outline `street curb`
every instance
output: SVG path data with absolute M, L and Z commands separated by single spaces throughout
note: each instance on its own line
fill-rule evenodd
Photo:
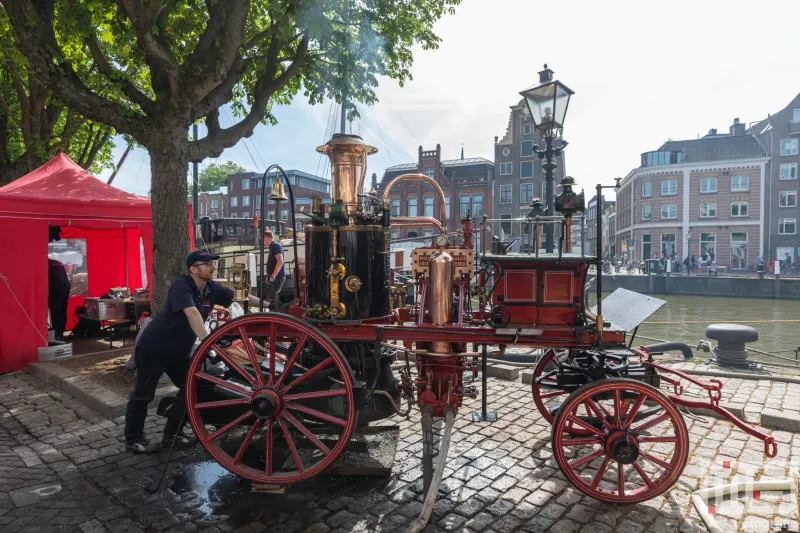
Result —
M 31 363 L 27 367 L 26 372 L 42 380 L 56 388 L 72 396 L 86 405 L 94 409 L 106 417 L 112 419 L 125 414 L 127 399 L 95 383 L 89 379 L 70 370 L 60 366 L 53 362 L 40 361 Z M 171 385 L 157 389 L 155 401 L 165 396 L 173 395 L 178 389 Z

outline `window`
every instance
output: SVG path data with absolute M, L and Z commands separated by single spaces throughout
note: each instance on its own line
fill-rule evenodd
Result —
M 796 218 L 784 218 L 779 220 L 779 234 L 792 235 L 796 233 Z
M 532 178 L 534 175 L 534 161 L 524 161 L 520 163 L 520 178 Z
M 705 202 L 700 204 L 700 218 L 715 218 L 717 215 L 717 206 L 716 202 Z
M 255 198 L 255 205 L 257 209 L 260 209 L 261 207 L 261 195 L 256 195 Z
M 451 214 L 451 198 L 449 195 L 445 197 L 446 211 L 446 217 L 449 221 Z
M 430 167 L 424 169 L 424 174 L 428 177 L 432 179 L 434 178 L 434 168 Z
M 793 115 L 792 122 L 796 122 L 794 123 L 800 122 L 800 109 L 793 109 Z
M 700 193 L 717 193 L 717 177 L 708 177 L 700 179 Z
M 739 201 L 737 202 L 731 202 L 731 217 L 748 217 L 748 201 Z
M 423 230 L 423 238 L 428 238 L 432 237 L 434 233 L 433 230 Z
M 408 209 L 407 216 L 414 217 L 418 216 L 418 201 L 416 197 L 410 199 L 409 197 L 407 207 Z
M 523 135 L 528 135 L 532 133 L 532 124 L 529 122 L 525 121 L 524 123 L 523 121 Z
M 288 211 L 287 209 L 283 209 L 282 211 L 281 209 L 280 216 L 282 221 L 288 221 L 289 217 L 288 216 Z
M 532 157 L 534 154 L 533 146 L 534 148 L 534 143 L 531 139 L 530 141 L 523 141 L 520 143 L 521 157 Z
M 418 238 L 418 232 L 416 231 L 408 231 L 407 236 L 409 239 Z
M 217 209 L 218 207 L 218 201 L 217 199 L 213 199 L 212 201 L 211 199 L 211 208 L 213 209 Z
M 236 214 L 235 212 L 231 214 L 232 219 L 233 218 L 237 218 L 238 217 L 237 212 Z
M 520 187 L 520 203 L 528 204 L 532 201 L 533 197 L 533 183 L 523 183 Z
M 434 217 L 434 199 L 432 196 L 428 196 L 424 198 L 424 208 L 423 215 L 427 217 Z
M 502 162 L 504 163 L 500 163 L 500 175 L 511 175 L 513 171 L 513 162 Z
M 394 241 L 395 240 L 399 239 L 400 234 L 399 230 L 394 230 L 390 232 L 390 240 Z
M 646 205 L 642 207 L 642 220 L 644 221 L 651 220 L 652 215 L 651 214 L 651 207 L 650 205 Z
M 649 259 L 651 254 L 651 236 L 648 234 L 644 234 L 642 237 L 642 260 Z
M 243 196 L 242 199 L 242 206 L 249 206 L 250 204 L 250 198 L 252 198 L 248 195 L 249 196 Z
M 253 189 L 261 190 L 261 184 L 260 179 L 255 179 L 253 180 L 252 181 L 252 185 Z
M 243 179 L 242 182 L 242 189 L 245 190 L 246 190 L 250 189 L 250 180 L 248 179 Z
M 652 183 L 650 182 L 645 182 L 643 183 L 642 184 L 642 197 L 651 197 L 652 195 Z
M 677 195 L 677 180 L 662 180 L 661 183 L 661 196 L 673 195 Z
M 792 180 L 797 179 L 798 175 L 798 163 L 793 163 L 789 164 L 780 164 L 780 180 Z
M 775 257 L 781 261 L 781 265 L 783 266 L 787 260 L 787 254 L 790 260 L 794 263 L 795 248 L 790 246 L 791 247 L 777 247 L 777 252 Z
M 676 204 L 663 204 L 661 207 L 661 219 L 673 219 L 677 218 L 677 211 Z
M 232 198 L 231 196 L 230 203 L 231 207 L 237 207 L 238 205 L 238 197 L 234 196 Z
M 250 218 L 250 212 L 248 211 L 246 211 L 242 213 L 242 218 Z
M 511 203 L 512 199 L 512 185 L 500 185 L 500 204 L 507 204 Z
M 779 207 L 797 207 L 797 191 L 779 191 Z
M 473 203 L 473 216 L 479 217 L 484 215 L 483 206 L 483 194 L 478 195 L 473 195 L 472 201 Z
M 785 156 L 798 155 L 798 139 L 782 139 L 780 142 L 780 155 Z
M 716 258 L 716 236 L 712 233 L 700 233 L 700 256 L 705 261 L 714 261 Z
M 731 181 L 731 192 L 744 192 L 749 191 L 749 176 L 732 176 Z
M 274 211 L 269 211 L 267 214 L 267 219 L 270 221 L 274 221 L 275 219 L 275 215 Z
M 468 216 L 471 206 L 471 197 L 467 195 L 460 196 L 460 217 L 464 217 Z
M 743 269 L 747 268 L 747 248 L 748 250 L 747 236 L 747 232 L 733 232 L 731 235 L 731 268 L 738 269 Z
M 663 255 L 671 255 L 676 252 L 675 236 L 674 232 L 670 234 L 661 234 L 662 252 Z
M 391 215 L 394 216 L 400 216 L 400 199 L 396 198 L 392 198 L 390 201 L 391 209 Z
M 507 236 L 512 234 L 512 224 L 509 220 L 509 222 L 501 222 L 501 231 Z M 508 214 L 501 214 L 500 217 L 502 219 L 511 219 L 512 215 Z

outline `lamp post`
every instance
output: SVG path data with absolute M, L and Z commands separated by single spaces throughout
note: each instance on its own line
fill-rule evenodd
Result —
M 562 135 L 564 122 L 570 98 L 574 92 L 561 82 L 553 79 L 553 71 L 545 64 L 543 70 L 539 72 L 539 83 L 519 93 L 525 98 L 527 107 L 535 128 L 541 135 L 545 143 L 545 148 L 534 147 L 534 151 L 541 159 L 545 159 L 543 166 L 545 172 L 546 194 L 544 200 L 547 207 L 547 216 L 552 216 L 554 212 L 554 180 L 556 165 L 553 161 L 555 156 L 559 156 L 568 143 L 562 140 L 554 141 Z M 547 253 L 553 253 L 553 225 L 549 223 L 545 229 L 545 248 Z
M 689 259 L 691 254 L 690 255 L 691 235 L 691 231 L 687 231 L 685 234 L 686 242 L 686 248 L 685 252 L 686 259 Z M 690 275 L 690 272 L 694 265 L 689 260 L 687 267 L 687 276 Z

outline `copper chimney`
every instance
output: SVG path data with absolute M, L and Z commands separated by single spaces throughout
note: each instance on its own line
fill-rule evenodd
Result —
M 358 196 L 363 193 L 364 182 L 367 170 L 366 157 L 377 152 L 377 148 L 365 144 L 360 136 L 349 134 L 334 134 L 332 138 L 324 145 L 318 147 L 317 152 L 326 154 L 329 158 L 331 163 L 331 195 L 333 204 L 340 202 L 347 204 L 351 213 L 355 213 L 360 202 Z

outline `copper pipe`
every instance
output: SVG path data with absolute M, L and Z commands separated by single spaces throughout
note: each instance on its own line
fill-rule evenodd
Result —
M 453 304 L 453 258 L 447 252 L 441 251 L 433 254 L 429 260 L 429 285 L 431 289 L 429 301 L 430 317 L 434 326 L 442 326 L 450 322 Z M 449 342 L 433 341 L 431 345 L 431 351 L 435 353 L 447 353 L 451 351 Z
M 446 230 L 438 220 L 431 217 L 406 217 L 392 217 L 392 226 L 402 227 L 425 226 L 433 226 L 439 229 L 443 234 Z
M 401 181 L 418 180 L 424 181 L 430 184 L 434 189 L 435 194 L 437 194 L 439 198 L 441 224 L 440 228 L 443 232 L 447 226 L 446 217 L 446 202 L 444 194 L 439 184 L 431 178 L 422 174 L 404 174 L 395 178 L 388 183 L 384 191 L 381 203 L 384 204 L 388 201 L 389 194 L 394 186 Z M 422 195 L 422 191 L 420 188 L 420 198 Z M 417 217 L 408 217 L 412 219 Z M 394 217 L 396 219 L 402 217 Z
M 571 226 L 572 220 L 572 216 L 566 216 L 564 220 L 564 228 L 565 226 L 564 235 L 565 239 L 564 240 L 564 251 L 568 253 L 572 252 L 572 246 L 571 242 L 572 230 Z

